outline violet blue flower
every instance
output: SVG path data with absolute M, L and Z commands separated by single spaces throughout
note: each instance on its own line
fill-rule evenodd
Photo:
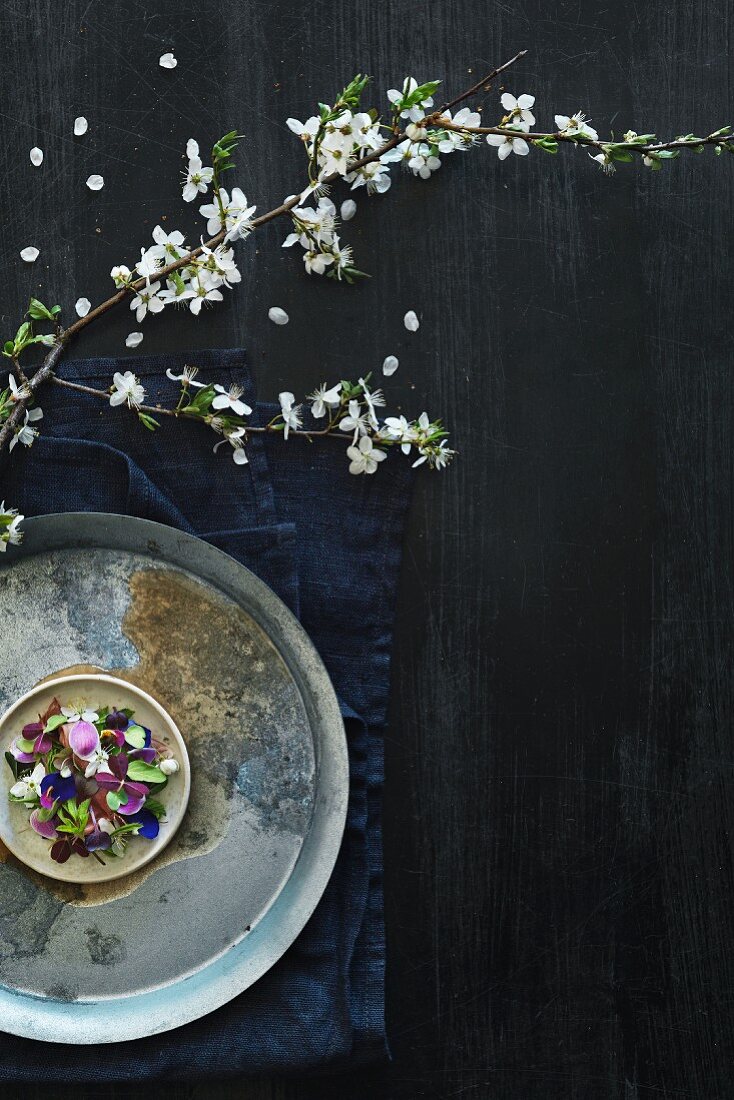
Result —
M 76 783 L 73 775 L 65 777 L 59 772 L 51 772 L 41 782 L 41 790 L 40 803 L 46 808 L 52 808 L 55 801 L 66 801 L 76 797 Z

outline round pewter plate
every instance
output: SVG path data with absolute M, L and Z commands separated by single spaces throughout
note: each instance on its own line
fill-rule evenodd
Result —
M 110 1033 L 132 1039 L 170 1030 L 214 1010 L 258 980 L 291 945 L 313 912 L 333 870 L 345 823 L 349 776 L 344 727 L 332 685 L 316 651 L 293 615 L 265 584 L 227 555 L 190 535 L 147 521 L 114 515 L 78 513 L 27 519 L 24 542 L 0 560 L 0 603 L 5 621 L 0 656 L 0 713 L 42 680 L 68 674 L 107 672 L 150 693 L 165 708 L 184 735 L 191 763 L 191 790 L 187 812 L 173 840 L 153 861 L 126 877 L 100 884 L 63 884 L 33 872 L 0 846 L 0 1017 L 4 1031 L 41 1040 L 74 1043 L 109 1042 Z

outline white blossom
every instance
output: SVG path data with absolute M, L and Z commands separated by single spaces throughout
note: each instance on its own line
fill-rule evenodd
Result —
M 408 166 L 414 174 L 423 179 L 429 179 L 432 173 L 438 170 L 441 166 L 441 160 L 431 152 L 431 147 L 426 144 L 420 144 L 414 150 L 413 154 L 408 162 Z
M 166 375 L 170 380 L 179 382 L 186 386 L 192 386 L 198 388 L 205 388 L 206 383 L 202 383 L 195 380 L 199 372 L 197 366 L 184 366 L 180 375 L 174 374 L 171 368 L 167 368 Z
M 20 255 L 25 262 L 31 263 L 35 261 L 39 254 L 39 249 L 33 246 L 28 246 L 21 250 Z
M 311 412 L 315 419 L 319 419 L 326 415 L 327 410 L 339 406 L 341 399 L 341 383 L 337 383 L 334 387 L 328 388 L 326 383 L 322 383 L 317 389 L 307 396 L 307 400 L 312 401 Z
M 115 284 L 118 288 L 122 288 L 130 279 L 132 274 L 129 268 L 124 265 L 116 265 L 111 270 L 110 274 Z
M 311 141 L 315 136 L 318 131 L 320 124 L 319 117 L 313 116 L 303 123 L 294 118 L 287 118 L 286 124 L 290 130 L 306 142 Z
M 75 118 L 73 131 L 75 136 L 82 136 L 87 132 L 88 126 L 87 119 L 83 116 L 79 116 Z
M 476 135 L 459 133 L 448 129 L 438 144 L 438 148 L 441 153 L 447 154 L 460 150 L 466 150 L 476 141 Z M 446 111 L 443 116 L 456 125 L 470 127 L 478 127 L 481 123 L 481 116 L 469 108 L 461 108 L 453 119 L 450 111 Z
M 387 97 L 390 102 L 395 105 L 407 98 L 417 89 L 418 85 L 417 81 L 412 77 L 405 79 L 402 91 L 391 89 L 387 91 Z M 412 122 L 416 123 L 425 117 L 425 107 L 433 106 L 433 97 L 427 97 L 421 104 L 417 104 L 409 108 L 405 108 L 400 111 L 400 118 L 409 118 Z
M 370 426 L 366 412 L 362 412 L 360 402 L 355 399 L 349 400 L 348 411 L 348 415 L 341 420 L 339 424 L 340 430 L 354 433 L 354 442 L 360 435 L 368 434 Z
M 147 279 L 156 275 L 161 265 L 154 245 L 146 249 L 141 247 L 141 257 L 136 266 L 136 270 L 139 275 Z
M 199 193 L 206 193 L 213 178 L 213 167 L 204 167 L 200 156 L 198 143 L 192 138 L 188 141 L 186 151 L 188 159 L 188 167 L 184 175 L 184 184 L 182 194 L 184 201 L 189 202 L 193 201 Z
M 596 130 L 589 125 L 585 115 L 580 111 L 571 116 L 560 115 L 555 115 L 555 122 L 558 132 L 575 136 L 584 136 L 598 141 L 598 134 Z
M 403 319 L 406 330 L 413 332 L 417 331 L 420 326 L 419 320 L 414 310 L 408 310 L 405 314 Z
M 364 378 L 359 378 L 359 383 L 363 391 L 362 395 L 367 407 L 367 414 L 369 422 L 376 432 L 379 428 L 379 423 L 375 411 L 376 407 L 384 407 L 386 403 L 384 396 L 381 390 L 370 391 Z
M 229 288 L 241 281 L 241 274 L 234 259 L 234 250 L 223 243 L 217 246 L 214 250 L 209 249 L 202 241 L 202 256 L 201 263 L 213 284 L 218 285 L 222 284 Z
M 381 194 L 389 190 L 391 183 L 388 164 L 381 159 L 371 162 L 346 176 L 347 181 L 352 183 L 352 190 L 362 186 L 366 187 L 368 194 L 376 193 Z
M 31 391 L 24 381 L 19 386 L 13 374 L 9 374 L 8 379 L 8 383 L 10 390 L 9 400 L 13 403 L 17 401 L 24 400 L 30 397 Z
M 134 348 L 140 345 L 144 338 L 144 333 L 137 331 L 132 331 L 126 338 L 125 343 L 128 348 Z
M 279 393 L 279 399 L 281 407 L 281 413 L 284 423 L 284 440 L 287 440 L 291 429 L 296 430 L 302 426 L 302 420 L 300 414 L 301 405 L 294 406 L 295 397 L 293 393 L 286 391 Z
M 113 377 L 113 391 L 109 399 L 111 406 L 116 406 L 126 402 L 129 408 L 137 408 L 142 404 L 146 396 L 144 388 L 135 374 L 129 370 L 124 373 L 116 372 Z
M 187 251 L 183 233 L 175 230 L 170 233 L 166 233 L 161 226 L 157 225 L 151 233 L 155 244 L 147 250 L 146 255 L 152 259 L 160 260 L 165 265 L 179 258 Z
M 389 438 L 400 442 L 402 452 L 406 455 L 410 453 L 411 445 L 417 436 L 415 430 L 403 415 L 399 417 L 387 417 L 384 422 L 384 430 L 387 434 Z
M 136 319 L 140 324 L 148 313 L 154 314 L 160 312 L 164 309 L 165 303 L 158 295 L 162 285 L 158 281 L 151 283 L 148 277 L 144 287 L 140 288 L 130 304 L 130 309 L 135 311 Z
M 40 798 L 41 792 L 41 783 L 47 774 L 43 763 L 38 763 L 31 773 L 21 776 L 11 788 L 9 792 L 12 797 L 23 801 L 29 805 L 34 803 Z
M 98 174 L 92 174 L 86 179 L 86 184 L 89 189 L 93 191 L 100 191 L 104 186 L 104 179 L 102 175 Z
M 172 758 L 161 760 L 159 766 L 160 770 L 166 775 L 171 775 L 177 773 L 179 770 L 179 765 L 178 761 Z
M 240 399 L 244 391 L 240 385 L 233 384 L 227 389 L 218 384 L 213 387 L 218 395 L 212 402 L 212 407 L 216 410 L 226 410 L 240 416 L 250 415 L 252 411 L 251 407 Z
M 224 443 L 229 443 L 233 449 L 232 457 L 234 462 L 239 465 L 249 464 L 243 441 L 246 437 L 246 430 L 242 426 L 229 429 L 222 427 L 215 423 L 216 418 L 212 422 L 212 426 L 217 430 L 221 430 L 225 437 L 212 447 L 215 454 Z
M 38 167 L 42 164 L 44 157 L 43 151 L 38 147 L 33 147 L 30 151 L 29 157 L 32 165 Z
M 505 136 L 501 135 L 490 134 L 486 136 L 487 144 L 497 148 L 498 156 L 500 160 L 504 160 L 512 153 L 522 156 L 527 155 L 529 151 L 529 145 L 522 137 L 510 135 Z
M 198 273 L 196 280 L 192 280 L 180 296 L 183 300 L 189 299 L 190 310 L 196 317 L 200 314 L 203 304 L 209 302 L 223 301 L 223 296 L 216 283 L 207 277 L 207 273 L 203 271 Z
M 75 304 L 75 311 L 79 317 L 85 317 L 89 312 L 91 308 L 91 302 L 86 297 L 80 297 Z
M 166 52 L 159 59 L 159 66 L 165 69 L 172 70 L 177 66 L 178 62 L 172 52 Z
M 310 250 L 303 254 L 304 263 L 307 274 L 312 274 L 323 275 L 329 265 L 334 264 L 334 256 L 327 253 Z
M 99 714 L 91 709 L 85 709 L 82 705 L 78 704 L 75 706 L 61 707 L 61 712 L 69 723 L 75 723 L 79 721 L 84 721 L 90 724 L 95 723 L 99 718 Z
M 0 552 L 6 552 L 8 545 L 17 545 L 21 543 L 23 536 L 20 527 L 25 517 L 15 509 L 7 507 L 4 501 L 0 503 Z
M 285 310 L 277 306 L 272 306 L 268 311 L 268 318 L 274 323 L 278 325 L 284 325 L 288 323 L 289 317 Z
M 18 442 L 29 448 L 38 436 L 38 430 L 30 426 L 34 422 L 42 419 L 43 413 L 41 407 L 37 407 L 26 411 L 23 425 L 16 429 L 15 433 L 9 444 L 9 451 L 12 451 Z
M 224 227 L 222 223 L 221 213 L 218 201 L 199 207 L 200 214 L 207 219 L 207 231 L 212 237 L 222 228 L 226 229 L 225 241 L 246 237 L 252 228 L 251 217 L 257 206 L 248 206 L 246 197 L 240 188 L 234 187 L 232 193 L 231 199 L 226 189 L 220 188 L 219 193 L 225 218 Z
M 612 157 L 608 152 L 603 151 L 595 155 L 588 154 L 592 160 L 598 163 L 601 169 L 607 174 L 613 174 L 616 170 Z
M 533 126 L 536 121 L 531 109 L 535 101 L 535 97 L 524 93 L 517 98 L 506 91 L 501 97 L 501 105 L 508 113 L 508 121 L 513 125 L 521 124 L 526 128 Z
M 379 464 L 386 458 L 386 453 L 375 447 L 371 438 L 367 435 L 363 435 L 356 444 L 347 448 L 347 455 L 350 460 L 349 471 L 351 475 L 370 474 L 375 474 Z

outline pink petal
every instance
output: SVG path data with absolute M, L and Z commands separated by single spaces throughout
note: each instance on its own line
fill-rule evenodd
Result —
M 34 810 L 30 816 L 30 823 L 32 828 L 40 835 L 48 839 L 55 839 L 57 834 L 53 818 L 43 822 L 38 820 L 38 810 Z
M 90 759 L 100 746 L 99 735 L 95 727 L 91 724 L 83 720 L 77 722 L 73 725 L 69 734 L 69 744 L 75 755 L 82 759 Z

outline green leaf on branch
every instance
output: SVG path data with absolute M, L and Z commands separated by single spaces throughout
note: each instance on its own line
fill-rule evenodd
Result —
M 534 142 L 535 146 L 550 154 L 556 154 L 558 151 L 558 143 L 553 137 L 544 137 Z
M 48 309 L 44 304 L 37 299 L 32 297 L 29 304 L 28 315 L 35 320 L 45 320 L 54 321 L 54 314 L 53 310 Z M 60 307 L 58 306 L 53 308 L 60 313 Z
M 160 426 L 160 422 L 159 422 L 149 414 L 139 411 L 138 414 L 138 419 L 144 427 L 150 431 L 154 431 Z

